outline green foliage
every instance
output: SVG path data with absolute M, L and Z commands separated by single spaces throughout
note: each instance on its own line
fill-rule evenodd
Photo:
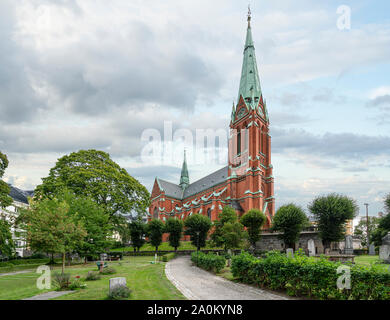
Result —
M 8 184 L 4 182 L 1 178 L 3 177 L 5 171 L 9 164 L 7 156 L 1 152 L 0 153 L 0 208 L 4 208 L 12 204 L 13 200 L 12 199 L 9 195 L 10 191 Z
M 69 286 L 69 289 L 72 290 L 84 289 L 88 286 L 87 285 L 82 283 L 80 279 L 80 276 L 76 276 L 74 280 L 73 278 L 73 282 L 72 280 Z
M 169 253 L 167 254 L 166 254 L 162 256 L 162 260 L 163 262 L 167 262 L 175 258 L 176 257 L 176 253 Z
M 382 245 L 382 238 L 386 236 L 388 232 L 388 231 L 381 228 L 378 228 L 374 230 L 370 236 L 370 241 L 374 243 L 376 247 Z
M 48 177 L 42 179 L 43 183 L 36 188 L 35 193 L 35 198 L 38 199 L 45 197 L 52 198 L 62 193 L 62 189 L 66 188 L 78 195 L 91 198 L 105 210 L 113 220 L 118 221 L 120 214 L 135 211 L 140 213 L 145 211 L 149 205 L 150 199 L 150 195 L 146 188 L 130 175 L 110 158 L 109 154 L 102 151 L 92 150 L 81 150 L 64 156 L 57 161 L 55 166 L 51 169 Z
M 380 269 L 374 265 L 369 267 L 358 265 L 350 265 L 351 283 L 351 289 L 337 289 L 337 279 L 341 274 L 337 272 L 337 268 L 342 264 L 329 261 L 324 258 L 318 259 L 311 257 L 310 258 L 297 252 L 292 260 L 279 252 L 273 251 L 266 254 L 265 258 L 259 259 L 247 253 L 232 257 L 232 265 L 231 269 L 233 276 L 246 283 L 254 284 L 274 290 L 286 290 L 289 295 L 298 296 L 306 296 L 319 299 L 358 300 L 390 300 L 390 273 Z
M 100 271 L 98 272 L 102 275 L 109 275 L 114 274 L 116 273 L 116 269 L 112 267 L 106 267 L 105 269 L 104 267 L 102 271 Z
M 161 220 L 157 219 L 152 219 L 147 225 L 147 233 L 150 240 L 151 245 L 153 245 L 157 252 L 159 246 L 162 242 L 162 238 L 164 231 L 165 228 L 164 224 Z
M 295 205 L 291 203 L 280 207 L 273 218 L 273 223 L 271 229 L 274 231 L 280 231 L 281 235 L 278 237 L 285 243 L 287 247 L 295 248 L 295 244 L 299 237 L 300 233 L 308 224 L 308 219 L 304 211 L 300 207 Z
M 206 254 L 202 252 L 193 252 L 191 255 L 191 261 L 201 268 L 210 271 L 214 271 L 212 272 L 218 273 L 224 268 L 226 264 L 226 260 L 224 256 L 221 256 L 209 253 L 210 254 Z
M 67 290 L 69 287 L 71 283 L 70 277 L 72 276 L 68 273 L 55 273 L 53 276 L 53 280 L 54 284 L 57 288 L 57 290 Z
M 361 219 L 358 224 L 354 229 L 354 236 L 361 240 L 361 243 L 363 247 L 367 247 L 367 220 L 365 219 Z M 369 217 L 368 222 L 368 230 L 369 228 L 370 239 L 371 239 L 374 232 L 378 227 L 379 219 L 376 217 Z
M 345 227 L 348 220 L 352 220 L 358 214 L 358 207 L 354 199 L 336 193 L 332 193 L 326 196 L 320 196 L 316 198 L 309 204 L 308 208 L 313 215 L 317 223 L 322 241 L 323 241 L 325 248 L 329 248 L 331 241 L 341 241 L 345 235 Z
M 256 242 L 260 240 L 261 234 L 261 228 L 265 222 L 266 221 L 266 217 L 265 216 L 260 210 L 256 209 L 251 209 L 245 214 L 241 217 L 240 221 L 247 229 L 248 235 L 248 239 L 252 246 L 255 246 Z
M 116 286 L 111 292 L 108 297 L 112 300 L 123 300 L 128 298 L 131 294 L 131 290 L 126 286 Z
M 183 223 L 180 219 L 170 218 L 166 221 L 165 226 L 165 232 L 169 234 L 168 238 L 170 246 L 174 247 L 176 252 L 177 249 L 180 245 L 180 240 L 182 236 L 183 228 Z
M 11 225 L 7 221 L 0 218 L 0 255 L 8 257 L 12 257 L 15 253 L 15 245 L 13 239 L 12 240 Z
M 206 246 L 207 235 L 212 225 L 211 220 L 207 217 L 199 214 L 195 214 L 186 218 L 184 222 L 185 230 L 185 234 L 190 236 L 191 241 L 193 245 L 197 247 L 197 251 L 201 248 Z
M 145 237 L 147 233 L 147 225 L 141 221 L 140 220 L 138 221 L 134 221 L 129 224 L 128 225 L 129 232 L 131 241 L 135 252 L 135 250 L 139 251 L 140 248 L 144 245 L 145 241 Z
M 384 205 L 386 212 L 389 216 L 390 213 L 390 193 L 385 196 Z M 390 230 L 390 227 L 389 228 Z
M 85 280 L 88 281 L 92 281 L 99 280 L 101 278 L 99 273 L 94 271 L 89 271 L 87 275 Z

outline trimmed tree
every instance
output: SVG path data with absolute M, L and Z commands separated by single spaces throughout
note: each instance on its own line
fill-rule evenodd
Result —
M 184 226 L 182 221 L 174 218 L 170 218 L 166 221 L 165 228 L 165 232 L 169 234 L 169 238 L 168 238 L 170 246 L 174 247 L 174 250 L 177 251 L 177 249 L 180 245 L 180 240 L 182 236 L 183 229 L 183 225 Z
M 157 219 L 152 219 L 147 225 L 147 233 L 150 240 L 150 242 L 155 248 L 157 253 L 159 247 L 162 242 L 162 237 L 165 229 L 164 224 L 161 220 Z
M 15 253 L 15 245 L 13 239 L 12 240 L 11 226 L 7 221 L 0 218 L 0 254 L 1 256 L 12 257 Z
M 300 233 L 308 224 L 308 219 L 305 213 L 302 208 L 291 203 L 280 207 L 273 218 L 273 222 L 271 230 L 281 232 L 279 238 L 284 242 L 287 247 L 295 249 L 295 243 L 298 241 Z
M 8 184 L 4 182 L 1 178 L 2 178 L 9 163 L 6 155 L 0 152 L 0 208 L 4 208 L 12 204 L 13 200 L 12 199 L 9 195 L 10 191 Z
M 241 217 L 240 222 L 246 227 L 248 234 L 248 239 L 252 246 L 255 247 L 257 241 L 260 240 L 261 234 L 261 228 L 265 222 L 266 221 L 266 217 L 260 210 L 256 209 L 251 209 L 245 214 Z
M 352 220 L 358 214 L 358 207 L 354 199 L 336 193 L 332 193 L 325 196 L 320 196 L 316 198 L 309 204 L 308 208 L 316 220 L 322 241 L 325 248 L 329 248 L 332 241 L 333 242 L 340 241 L 344 238 L 346 229 L 346 224 L 348 220 Z
M 147 225 L 141 221 L 139 220 L 135 220 L 137 221 L 133 221 L 127 226 L 129 226 L 129 230 L 131 242 L 135 253 L 137 251 L 139 252 L 141 247 L 144 245 L 147 232 Z
M 55 166 L 51 169 L 48 177 L 42 179 L 43 183 L 36 188 L 35 193 L 35 199 L 48 198 L 52 198 L 62 193 L 63 189 L 66 188 L 77 194 L 93 199 L 98 204 L 109 214 L 110 218 L 117 225 L 124 222 L 121 213 L 136 212 L 145 212 L 150 202 L 150 195 L 146 188 L 130 175 L 110 158 L 109 154 L 102 151 L 92 150 L 81 150 L 59 158 Z
M 206 241 L 208 233 L 212 225 L 211 220 L 206 216 L 198 214 L 194 214 L 186 218 L 184 222 L 185 230 L 185 234 L 190 236 L 191 241 L 194 246 L 196 246 L 198 251 L 202 248 L 206 246 Z

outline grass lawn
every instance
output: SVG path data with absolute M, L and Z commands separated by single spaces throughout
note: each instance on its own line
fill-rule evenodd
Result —
M 372 264 L 374 264 L 379 267 L 384 269 L 390 271 L 390 265 L 388 264 L 382 264 L 380 259 L 378 255 L 373 256 L 369 255 L 358 255 L 360 256 L 355 256 L 355 263 L 358 264 L 362 265 L 369 266 Z
M 82 282 L 87 284 L 87 288 L 77 290 L 67 295 L 57 298 L 57 300 L 102 300 L 106 299 L 109 287 L 109 279 L 115 277 L 126 277 L 128 287 L 133 291 L 129 300 L 178 300 L 185 299 L 183 295 L 174 287 L 166 277 L 164 271 L 165 263 L 151 264 L 151 257 L 126 257 L 121 261 L 115 261 L 107 263 L 117 270 L 116 274 L 109 275 L 103 275 L 100 280 L 92 281 L 84 281 L 85 277 L 89 271 L 93 270 L 97 271 L 96 264 L 90 264 L 67 267 L 65 271 L 74 277 L 80 275 Z M 36 280 L 40 274 L 32 273 L 27 273 L 8 276 L 0 276 L 0 299 L 9 300 L 21 299 L 45 292 L 55 290 L 40 290 L 36 288 Z M 61 272 L 60 267 L 55 267 L 54 272 Z
M 181 244 L 178 250 L 196 250 L 196 247 L 192 245 L 190 241 L 180 241 Z M 169 247 L 169 242 L 164 242 L 159 246 L 159 250 L 163 251 L 174 250 L 174 248 L 170 246 Z M 155 251 L 155 247 L 148 243 L 145 243 L 140 249 L 140 251 Z M 130 246 L 128 247 L 127 247 L 112 249 L 110 251 L 122 252 L 125 251 L 134 251 L 134 247 Z M 221 248 L 215 247 L 211 247 L 209 243 L 206 243 L 206 247 L 201 249 L 223 249 Z

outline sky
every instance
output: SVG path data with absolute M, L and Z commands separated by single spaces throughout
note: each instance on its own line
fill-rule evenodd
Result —
M 226 0 L 112 0 L 0 0 L 0 151 L 7 154 L 10 162 L 4 180 L 22 189 L 34 189 L 60 156 L 82 149 L 97 149 L 109 152 L 113 159 L 150 190 L 156 176 L 174 182 L 179 182 L 183 145 L 178 143 L 173 155 L 163 161 L 146 161 L 141 156 L 146 144 L 141 137 L 147 129 L 156 130 L 164 137 L 164 122 L 170 121 L 174 132 L 183 129 L 195 134 L 196 129 L 227 130 L 233 101 L 237 99 L 245 38 L 248 1 Z M 364 203 L 369 203 L 370 216 L 383 210 L 383 197 L 390 192 L 390 36 L 390 2 L 383 0 L 324 1 L 308 0 L 288 0 L 256 1 L 251 0 L 252 30 L 263 95 L 267 102 L 272 140 L 272 163 L 274 168 L 276 208 L 291 201 L 305 208 L 314 197 L 332 192 L 342 193 L 356 199 L 361 214 L 365 214 Z M 195 163 L 190 152 L 188 162 L 190 181 L 194 181 L 224 166 L 221 162 Z M 350 25 L 339 23 L 346 11 L 339 11 L 342 5 L 350 9 Z M 225 147 L 219 149 L 228 154 Z

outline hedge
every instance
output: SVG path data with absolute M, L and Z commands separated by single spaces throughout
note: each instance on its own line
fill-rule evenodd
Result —
M 248 253 L 243 253 L 232 258 L 232 264 L 231 269 L 233 276 L 246 283 L 253 284 L 275 290 L 286 290 L 288 295 L 297 296 L 306 296 L 319 299 L 323 299 L 356 300 L 354 299 L 390 300 L 390 272 L 379 268 L 374 265 L 370 267 L 349 264 L 351 277 L 351 289 L 337 289 L 337 279 L 344 273 L 337 273 L 337 269 L 342 263 L 329 261 L 324 257 L 317 259 L 313 257 L 309 257 L 296 252 L 294 258 L 287 258 L 286 255 L 279 252 L 271 251 L 264 256 L 266 257 L 259 259 L 254 257 Z
M 191 260 L 199 267 L 209 271 L 214 271 L 212 272 L 218 273 L 224 268 L 226 264 L 226 260 L 224 256 L 221 256 L 210 253 L 206 254 L 202 252 L 193 252 L 191 255 Z
M 163 262 L 167 262 L 171 260 L 176 257 L 176 254 L 174 253 L 170 253 L 166 254 L 162 256 L 162 260 Z

